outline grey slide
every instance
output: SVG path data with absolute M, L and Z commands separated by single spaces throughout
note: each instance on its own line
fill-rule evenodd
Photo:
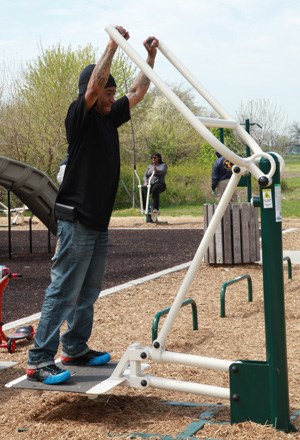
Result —
M 57 227 L 54 215 L 54 206 L 58 190 L 57 186 L 51 181 L 47 175 L 35 168 L 23 163 L 6 157 L 0 156 L 0 185 L 12 191 L 47 228 L 56 236 Z

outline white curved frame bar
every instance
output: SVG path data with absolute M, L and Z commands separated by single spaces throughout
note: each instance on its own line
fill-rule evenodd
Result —
M 134 171 L 136 177 L 138 181 L 139 194 L 140 204 L 140 210 L 141 214 L 146 214 L 148 213 L 149 201 L 150 197 L 151 181 L 154 175 L 154 170 L 152 173 L 150 177 L 147 186 L 147 190 L 146 203 L 145 210 L 143 207 L 142 188 L 142 186 L 140 178 L 135 168 Z
M 146 216 L 148 214 L 149 202 L 150 196 L 151 182 L 154 175 L 154 171 L 153 171 L 148 181 L 147 188 L 147 194 L 146 201 L 145 212 Z
M 229 389 L 224 388 L 148 376 L 143 374 L 143 366 L 142 362 L 149 359 L 155 362 L 166 362 L 185 365 L 192 365 L 201 368 L 210 368 L 224 371 L 228 371 L 231 364 L 236 361 L 209 358 L 185 353 L 173 353 L 165 350 L 166 340 L 184 299 L 194 278 L 200 264 L 233 195 L 239 182 L 241 175 L 248 171 L 257 179 L 263 176 L 267 177 L 270 183 L 276 168 L 275 160 L 270 154 L 264 153 L 254 140 L 220 105 L 200 84 L 176 58 L 161 41 L 158 48 L 169 60 L 173 64 L 224 119 L 208 118 L 198 118 L 186 107 L 175 93 L 171 91 L 152 69 L 137 53 L 112 25 L 108 25 L 105 29 L 108 33 L 147 76 L 164 94 L 177 109 L 211 146 L 234 164 L 232 176 L 218 205 L 214 215 L 207 229 L 170 309 L 156 339 L 150 347 L 144 347 L 137 343 L 131 344 L 123 355 L 110 378 L 89 390 L 88 394 L 92 395 L 99 394 L 113 388 L 118 385 L 123 385 L 143 389 L 147 387 L 152 387 L 176 390 L 186 392 L 191 392 L 229 399 Z M 247 143 L 253 153 L 252 157 L 242 158 L 223 145 L 204 125 L 215 126 L 235 129 L 243 140 Z M 270 163 L 270 171 L 266 176 L 255 163 L 260 156 L 268 159 Z
M 115 40 L 124 51 L 134 62 L 161 91 L 204 139 L 218 152 L 237 166 L 244 167 L 257 179 L 265 175 L 258 167 L 247 158 L 248 160 L 239 156 L 233 152 L 217 139 L 180 99 L 160 78 L 156 73 L 142 58 L 123 37 L 113 25 L 109 25 L 104 28 L 113 40 Z M 162 53 L 172 62 L 189 81 L 207 100 L 210 104 L 225 120 L 229 120 L 232 124 L 233 119 L 201 85 L 177 59 L 171 53 L 161 41 L 159 47 Z M 262 151 L 258 145 L 254 140 L 241 126 L 237 125 L 235 128 L 240 135 L 254 153 Z M 272 169 L 266 176 L 271 183 L 273 173 Z
M 139 194 L 140 206 L 140 213 L 143 214 L 144 214 L 143 204 L 142 193 L 142 186 L 141 181 L 136 169 L 134 169 L 134 173 L 137 179 L 138 183 Z

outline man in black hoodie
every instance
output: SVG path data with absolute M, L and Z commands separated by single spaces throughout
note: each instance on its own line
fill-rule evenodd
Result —
M 113 57 L 118 47 L 114 40 L 110 39 L 97 65 L 88 65 L 79 76 L 79 96 L 69 107 L 65 123 L 68 143 L 68 158 L 63 180 L 60 186 L 55 207 L 55 213 L 57 220 L 57 244 L 51 272 L 51 283 L 47 289 L 38 328 L 35 336 L 34 347 L 29 351 L 27 375 L 28 380 L 40 381 L 46 384 L 55 384 L 67 381 L 71 376 L 69 370 L 59 368 L 54 361 L 60 341 L 62 345 L 62 354 L 61 358 L 63 365 L 102 365 L 110 361 L 110 354 L 106 351 L 97 351 L 89 348 L 88 341 L 92 331 L 94 304 L 99 295 L 106 262 L 108 243 L 108 227 L 117 191 L 120 172 L 120 161 L 118 128 L 130 119 L 130 109 L 142 100 L 150 86 L 150 81 L 143 72 L 139 74 L 126 95 L 115 101 L 116 83 L 110 72 Z M 159 40 L 152 36 L 143 42 L 147 52 L 147 64 L 153 68 Z M 122 26 L 115 27 L 127 41 L 129 34 Z M 60 326 L 67 321 L 67 328 L 60 340 Z

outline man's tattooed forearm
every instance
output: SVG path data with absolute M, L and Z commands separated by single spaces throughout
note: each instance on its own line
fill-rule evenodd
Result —
M 148 86 L 150 83 L 150 81 L 148 77 L 144 74 L 142 74 L 140 80 L 139 80 L 141 85 L 146 86 Z
M 115 50 L 109 49 L 111 50 L 106 50 L 95 67 L 94 72 L 94 79 L 97 84 L 101 87 L 104 87 L 107 82 L 110 72 L 112 61 L 113 56 L 115 52 Z
M 150 83 L 150 81 L 148 77 L 142 72 L 140 72 L 140 73 L 130 88 L 129 92 L 133 94 L 135 93 L 137 88 L 140 87 L 148 87 Z

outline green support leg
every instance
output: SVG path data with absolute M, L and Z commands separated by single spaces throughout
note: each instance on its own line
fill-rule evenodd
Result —
M 255 202 L 261 206 L 262 260 L 263 268 L 264 303 L 266 344 L 266 362 L 260 363 L 256 361 L 242 361 L 242 364 L 235 363 L 230 370 L 231 418 L 232 423 L 245 420 L 249 420 L 260 423 L 267 423 L 282 431 L 288 432 L 293 430 L 289 416 L 289 403 L 286 338 L 284 295 L 282 241 L 281 205 L 281 195 L 279 165 L 277 157 L 273 155 L 277 165 L 271 186 L 260 189 L 260 200 Z M 266 175 L 269 171 L 270 165 L 268 159 L 262 158 L 259 166 Z M 263 410 L 263 416 L 258 415 L 258 409 L 262 404 Z

